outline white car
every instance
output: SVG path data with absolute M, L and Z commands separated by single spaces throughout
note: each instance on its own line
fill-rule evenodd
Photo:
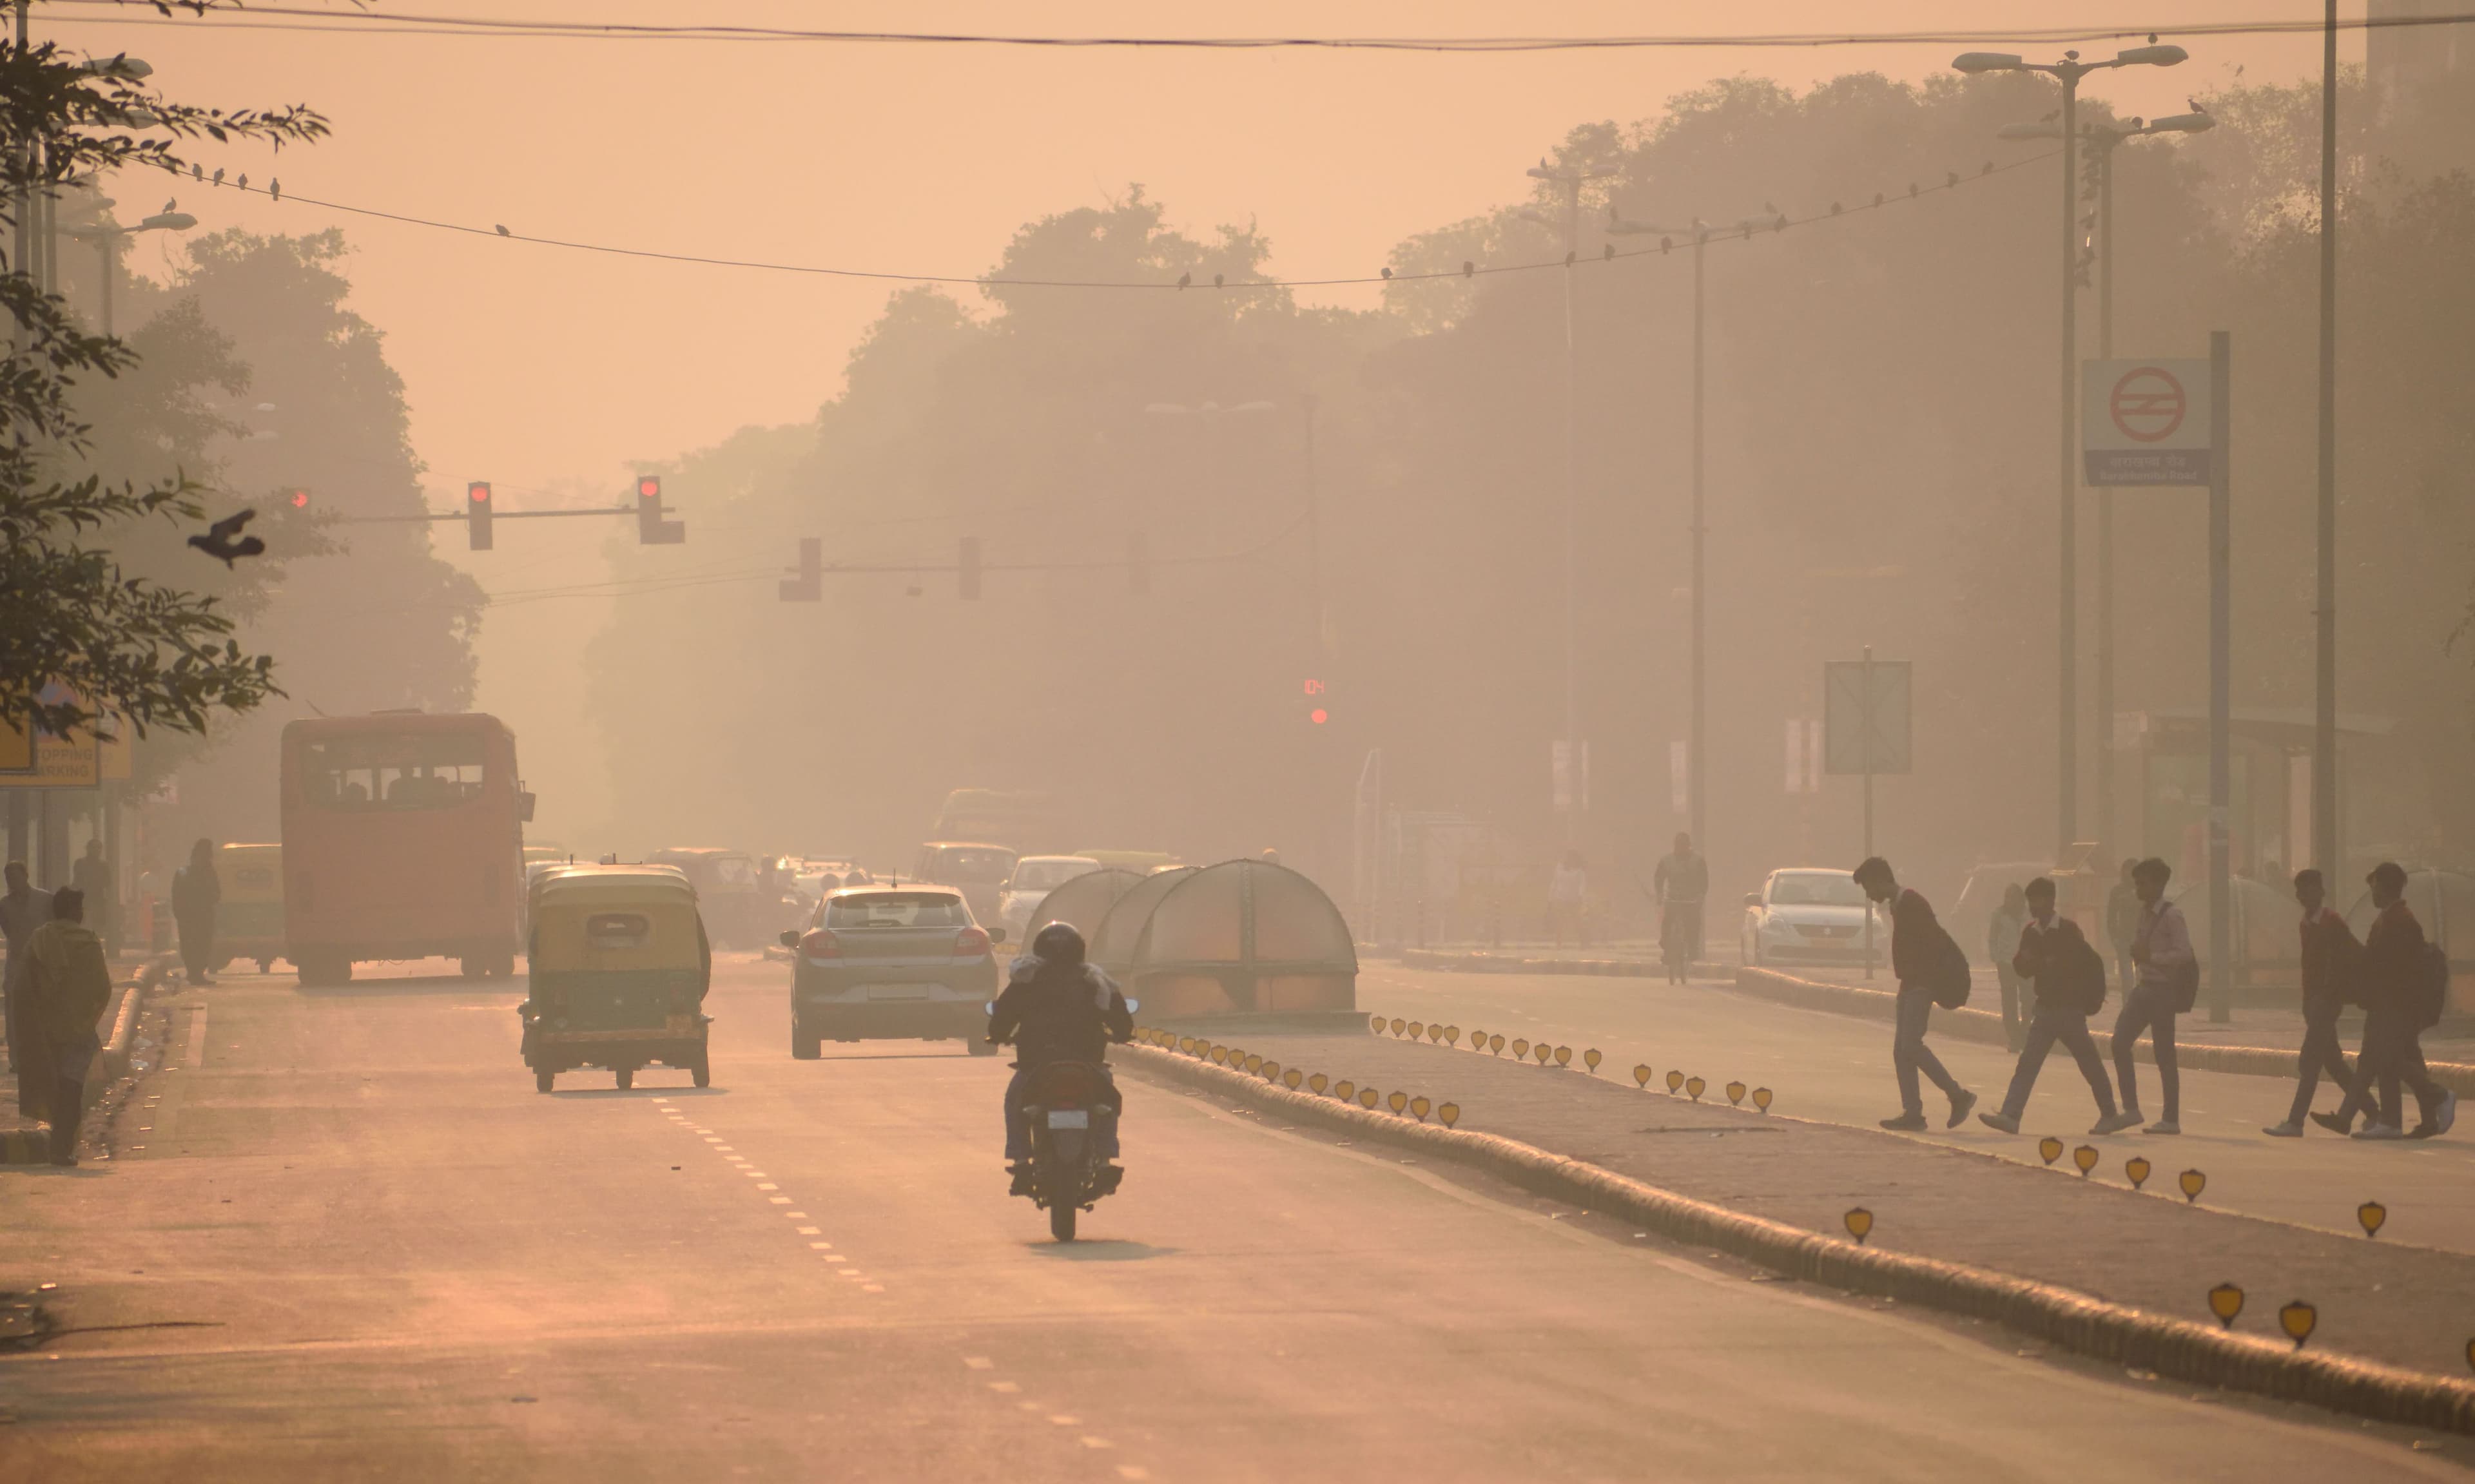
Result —
M 1760 890 L 1746 894 L 1741 939 L 1742 963 L 1757 966 L 1784 962 L 1814 963 L 1862 963 L 1865 954 L 1868 901 L 1849 870 L 1819 868 L 1787 868 L 1771 872 Z M 1873 943 L 1876 961 L 1888 962 L 1889 921 L 1875 909 Z
M 1100 868 L 1098 861 L 1080 856 L 1031 856 L 1018 859 L 998 895 L 998 923 L 1006 929 L 1009 941 L 1027 951 L 1031 915 L 1050 891 L 1071 879 Z

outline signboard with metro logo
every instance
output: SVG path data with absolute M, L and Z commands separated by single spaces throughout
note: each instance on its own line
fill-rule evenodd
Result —
M 2084 361 L 2081 405 L 2086 483 L 2092 486 L 2205 486 L 2211 481 L 2212 441 L 2210 362 L 2198 359 L 2093 359 Z

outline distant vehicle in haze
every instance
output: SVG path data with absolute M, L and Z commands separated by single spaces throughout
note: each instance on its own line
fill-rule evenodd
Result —
M 1027 942 L 1030 936 L 1029 918 L 1048 893 L 1070 879 L 1101 868 L 1101 863 L 1088 856 L 1028 856 L 1018 859 L 999 893 L 995 919 L 1015 942 Z
M 260 973 L 271 972 L 274 961 L 285 954 L 282 846 L 274 844 L 226 843 L 217 848 L 216 869 L 222 891 L 215 914 L 213 971 L 220 972 L 233 960 L 256 960 Z
M 981 929 L 959 890 L 938 886 L 843 888 L 824 896 L 806 928 L 783 931 L 779 941 L 793 951 L 791 994 L 793 1058 L 818 1058 L 821 1040 L 854 1041 L 867 1038 L 964 1039 L 971 1056 L 994 1055 L 995 1048 L 985 1041 L 986 1006 L 999 987 L 994 947 L 1006 934 Z
M 521 939 L 523 825 L 532 815 L 533 798 L 518 779 L 514 734 L 493 716 L 387 712 L 368 716 L 304 719 L 286 724 L 281 741 L 281 803 L 285 949 L 305 985 L 347 982 L 356 961 L 454 957 L 467 977 L 510 975 Z
M 649 852 L 644 864 L 676 866 L 696 889 L 703 923 L 716 946 L 734 949 L 761 948 L 772 931 L 775 905 L 765 892 L 757 859 L 748 852 L 710 846 L 706 847 L 673 847 Z
M 1187 864 L 1182 858 L 1170 852 L 1116 849 L 1087 849 L 1075 851 L 1077 856 L 1093 861 L 1101 866 L 1131 871 L 1139 874 L 1149 874 L 1162 870 L 1179 868 Z
M 1746 894 L 1740 940 L 1741 962 L 1755 966 L 1777 963 L 1862 963 L 1866 950 L 1867 899 L 1850 871 L 1825 868 L 1787 868 L 1772 871 L 1759 890 Z M 1887 923 L 1875 913 L 1873 944 L 1877 960 L 1886 960 L 1889 943 Z
M 999 891 L 1012 873 L 1019 853 L 1002 845 L 963 840 L 934 840 L 920 844 L 908 878 L 919 883 L 943 885 L 958 888 L 968 903 L 977 921 L 997 922 Z
M 945 797 L 929 837 L 938 840 L 977 840 L 1000 843 L 1019 854 L 1060 853 L 1072 849 L 1071 834 L 1066 813 L 1053 794 L 1038 791 L 964 788 L 951 791 Z
M 2041 876 L 2054 875 L 2055 867 L 2049 860 L 1980 864 L 1972 868 L 1962 887 L 1947 906 L 1934 897 L 1942 923 L 1973 958 L 1978 957 L 1987 937 L 1993 915 L 2009 887 L 2025 885 Z M 2105 952 L 2102 918 L 2081 922 L 2092 942 Z M 2072 915 L 2070 892 L 2065 891 L 2063 914 Z

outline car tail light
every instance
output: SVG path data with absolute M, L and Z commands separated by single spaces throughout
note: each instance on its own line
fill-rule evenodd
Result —
M 799 941 L 799 952 L 803 958 L 814 960 L 839 959 L 842 955 L 838 939 L 831 931 L 820 928 L 806 933 Z
M 987 954 L 991 948 L 991 937 L 983 930 L 976 927 L 968 927 L 958 931 L 952 953 L 954 957 L 963 958 L 977 957 Z

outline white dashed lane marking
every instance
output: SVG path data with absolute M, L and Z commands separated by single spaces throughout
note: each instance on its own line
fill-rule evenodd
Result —
M 1042 1417 L 1053 1426 L 1074 1428 L 1084 1425 L 1082 1419 L 1073 1415 L 1050 1412 L 1045 1404 L 1037 1400 L 1024 1400 L 1015 1403 L 1017 1410 L 1030 1416 Z M 1112 1439 L 1092 1434 L 1079 1434 L 1076 1442 L 1086 1450 L 1110 1450 L 1117 1447 Z M 967 1355 L 960 1358 L 968 1370 L 985 1372 L 995 1369 L 995 1362 L 989 1356 Z M 1002 1397 L 1019 1394 L 1020 1386 L 1012 1380 L 992 1380 L 985 1383 L 990 1391 Z M 1141 1465 L 1116 1465 L 1117 1476 L 1129 1479 L 1149 1479 L 1151 1474 Z

